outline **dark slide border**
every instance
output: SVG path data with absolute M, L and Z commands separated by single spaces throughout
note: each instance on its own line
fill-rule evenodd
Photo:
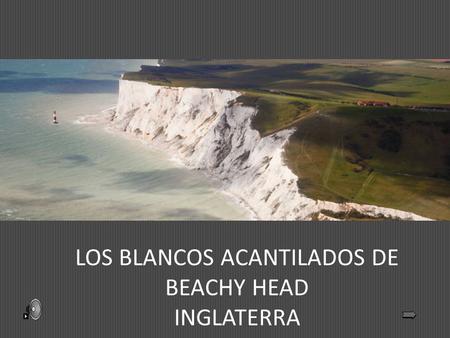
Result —
M 4 0 L 0 2 L 0 58 L 271 58 L 450 58 L 450 2 L 445 0 L 216 0 Z
M 178 222 L 0 222 L 0 337 L 247 337 L 380 337 L 413 338 L 450 336 L 450 264 L 450 227 L 448 222 Z M 450 2 L 445 0 L 128 0 L 0 0 L 0 58 L 372 58 L 450 58 Z M 259 268 L 208 269 L 185 267 L 155 269 L 108 267 L 87 269 L 76 267 L 76 249 L 108 248 L 115 250 L 122 248 L 212 248 L 219 251 L 225 248 L 330 248 L 399 249 L 399 267 L 353 269 L 340 267 L 327 269 Z M 311 283 L 311 291 L 306 297 L 242 298 L 167 298 L 163 292 L 166 278 L 221 278 L 304 278 Z M 173 310 L 178 307 L 195 308 L 215 307 L 220 308 L 298 308 L 302 323 L 301 327 L 183 328 L 173 326 Z M 42 314 L 38 321 L 21 319 L 27 305 L 34 297 L 42 301 Z M 414 320 L 402 318 L 402 311 L 412 311 L 418 315 Z
M 450 266 L 447 261 L 450 256 L 450 227 L 444 222 L 353 222 L 346 223 L 324 222 L 110 222 L 0 222 L 0 337 L 213 337 L 356 337 L 373 338 L 378 337 L 415 338 L 431 337 L 442 338 L 450 336 L 450 302 Z M 309 250 L 314 248 L 343 249 L 398 249 L 398 266 L 362 267 L 346 266 L 318 267 L 225 267 L 122 267 L 118 265 L 116 253 L 122 248 L 135 249 L 142 253 L 149 249 L 213 249 L 216 253 L 226 249 L 262 249 L 291 248 Z M 167 278 L 182 279 L 239 278 L 306 279 L 310 285 L 309 293 L 302 297 L 255 297 L 247 295 L 240 297 L 167 297 L 164 292 Z M 302 326 L 276 327 L 175 327 L 173 311 L 177 308 L 266 308 L 297 309 Z M 110 266 L 78 267 L 76 263 L 76 248 L 84 252 L 92 248 L 112 250 L 114 263 Z M 21 319 L 26 305 L 33 297 L 41 300 L 43 312 L 40 319 L 36 321 Z M 402 318 L 402 311 L 413 311 L 418 315 L 414 320 Z

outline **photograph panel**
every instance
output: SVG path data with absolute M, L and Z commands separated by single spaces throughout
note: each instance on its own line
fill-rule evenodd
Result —
M 210 59 L 179 60 L 165 59 L 143 60 L 19 60 L 0 60 L 0 157 L 0 219 L 131 220 L 385 220 L 449 220 L 450 213 L 450 62 L 446 59 L 408 60 L 390 60 Z

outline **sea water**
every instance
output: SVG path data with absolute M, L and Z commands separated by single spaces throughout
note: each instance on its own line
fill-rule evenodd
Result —
M 189 170 L 175 163 L 166 154 L 153 150 L 137 141 L 128 139 L 107 132 L 100 126 L 75 123 L 80 117 L 97 113 L 116 104 L 118 91 L 118 80 L 124 71 L 138 70 L 141 64 L 155 64 L 155 60 L 0 60 L 0 219 L 80 220 L 84 219 L 117 220 L 136 219 L 243 219 L 248 217 L 247 213 L 219 191 L 217 184 L 209 180 L 201 173 Z M 52 112 L 57 111 L 58 125 L 52 124 Z

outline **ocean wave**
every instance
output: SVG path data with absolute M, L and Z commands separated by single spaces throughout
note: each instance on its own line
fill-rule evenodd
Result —
M 6 209 L 0 209 L 0 219 L 4 220 L 19 219 L 14 215 L 16 214 L 18 210 L 13 208 L 8 208 Z
M 115 112 L 115 106 L 113 106 L 103 110 L 99 113 L 98 114 L 94 114 L 84 115 L 79 117 L 73 122 L 74 124 L 83 125 L 88 125 L 105 124 L 107 123 L 111 120 L 112 114 L 116 113 Z

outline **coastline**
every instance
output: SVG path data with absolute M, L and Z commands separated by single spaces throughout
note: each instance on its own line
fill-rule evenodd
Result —
M 111 126 L 110 121 L 112 112 L 114 113 L 116 106 L 113 106 L 103 109 L 100 113 L 81 116 L 72 122 L 75 124 L 86 125 L 96 125 L 103 128 L 104 132 L 112 134 L 115 137 L 119 137 L 129 142 L 137 142 L 142 145 L 143 145 L 151 151 L 156 152 L 166 157 L 168 161 L 172 162 L 175 167 L 183 168 L 187 170 L 192 170 L 192 168 L 187 165 L 178 157 L 174 154 L 167 153 L 167 149 L 141 138 L 137 138 L 132 134 L 123 132 Z M 230 203 L 244 212 L 248 217 L 242 220 L 254 221 L 258 219 L 256 213 L 246 201 L 223 188 L 223 183 L 219 179 L 208 172 L 203 170 L 197 170 L 204 178 L 206 180 L 213 184 L 213 186 L 217 193 L 225 197 Z
M 376 219 L 381 218 L 423 220 L 429 219 L 412 213 L 394 209 L 353 203 L 339 203 L 313 200 L 301 194 L 297 187 L 298 177 L 285 165 L 283 156 L 284 147 L 294 129 L 284 130 L 262 138 L 257 131 L 251 127 L 251 121 L 257 113 L 257 109 L 235 102 L 241 93 L 235 91 L 212 88 L 207 89 L 158 86 L 146 83 L 120 79 L 117 108 L 104 110 L 103 115 L 108 114 L 110 128 L 132 136 L 155 148 L 165 152 L 188 168 L 200 170 L 212 179 L 221 182 L 223 192 L 252 214 L 254 219 L 273 220 L 306 220 L 310 219 L 329 220 L 337 220 L 333 215 L 354 213 Z

